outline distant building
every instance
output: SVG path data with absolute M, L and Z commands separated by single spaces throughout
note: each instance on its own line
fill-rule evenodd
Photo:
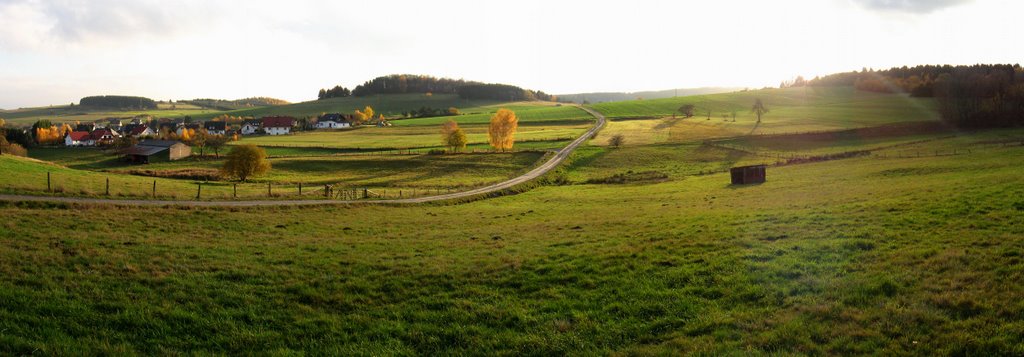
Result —
M 124 127 L 124 135 L 132 137 L 142 137 L 155 136 L 157 133 L 148 126 L 143 124 L 130 124 L 125 126 Z
M 108 145 L 113 143 L 116 138 L 121 137 L 118 133 L 106 128 L 102 128 L 94 130 L 90 133 L 92 138 L 95 142 L 96 145 Z
M 96 142 L 93 139 L 91 133 L 87 131 L 71 131 L 65 135 L 65 145 L 69 147 L 95 146 Z
M 732 184 L 737 185 L 745 184 L 762 183 L 766 181 L 766 165 L 755 165 L 730 168 Z
M 269 135 L 285 135 L 290 133 L 295 121 L 295 119 L 291 117 L 281 116 L 277 116 L 273 117 L 266 117 L 262 118 L 262 126 L 265 133 Z
M 226 134 L 226 128 L 227 130 L 226 122 L 220 121 L 209 121 L 204 123 L 204 127 L 208 134 L 213 135 L 220 135 L 222 136 Z
M 320 117 L 316 125 L 316 128 L 321 129 L 335 129 L 348 128 L 352 126 L 351 116 L 343 114 L 326 114 Z
M 262 121 L 258 119 L 248 119 L 244 121 L 244 122 L 239 132 L 242 135 L 252 135 L 258 133 L 261 128 Z
M 130 162 L 147 164 L 152 162 L 171 161 L 182 159 L 191 156 L 191 147 L 182 143 L 177 141 L 161 140 L 146 140 L 124 150 L 125 159 Z

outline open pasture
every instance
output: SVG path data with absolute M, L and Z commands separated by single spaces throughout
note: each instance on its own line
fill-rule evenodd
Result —
M 441 147 L 440 125 L 435 126 L 413 126 L 371 127 L 325 131 L 300 132 L 292 135 L 244 137 L 236 143 L 281 147 L 312 147 L 362 149 L 396 149 Z M 537 141 L 562 140 L 575 137 L 586 131 L 591 125 L 588 121 L 569 125 L 521 124 L 515 136 L 518 141 Z M 486 125 L 460 125 L 466 133 L 469 144 L 484 144 L 488 142 Z
M 0 349 L 6 352 L 171 353 L 182 351 L 220 353 L 295 352 L 306 350 L 361 354 L 558 353 L 585 352 L 600 354 L 747 353 L 854 354 L 909 351 L 921 354 L 1021 354 L 1024 338 L 1019 319 L 1024 310 L 1017 297 L 1024 295 L 1023 188 L 1018 182 L 1024 146 L 975 146 L 970 155 L 911 158 L 867 157 L 769 168 L 768 183 L 731 187 L 727 174 L 679 177 L 656 183 L 547 186 L 510 196 L 450 206 L 245 209 L 102 208 L 73 209 L 4 204 L 0 236 L 0 297 Z M 639 171 L 650 164 L 622 158 L 618 169 Z M 1001 135 L 969 134 L 955 139 L 967 145 Z M 569 174 L 588 165 L 567 167 Z

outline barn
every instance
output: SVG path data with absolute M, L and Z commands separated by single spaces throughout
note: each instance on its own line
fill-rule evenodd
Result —
M 737 185 L 758 183 L 762 183 L 766 181 L 766 165 L 760 164 L 762 165 L 754 165 L 730 168 L 732 184 Z
M 191 147 L 182 143 L 177 141 L 161 140 L 146 140 L 128 148 L 124 152 L 126 161 L 134 163 L 145 163 L 165 161 L 173 161 L 191 156 Z

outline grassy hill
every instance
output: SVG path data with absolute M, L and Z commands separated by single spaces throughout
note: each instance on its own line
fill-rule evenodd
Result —
M 369 106 L 373 107 L 375 112 L 389 116 L 399 116 L 402 112 L 417 109 L 421 107 L 442 108 L 456 107 L 466 111 L 473 108 L 499 103 L 495 101 L 482 101 L 461 99 L 456 95 L 437 94 L 429 96 L 421 94 L 390 94 L 359 97 L 332 98 L 278 106 L 244 109 L 222 112 L 235 116 L 252 116 L 257 117 L 271 115 L 285 115 L 298 117 L 311 116 L 317 116 L 323 113 L 352 113 L 356 110 Z M 208 119 L 220 113 L 192 116 L 198 119 Z
M 619 118 L 655 117 L 651 119 L 613 121 L 566 165 L 524 193 L 459 204 L 392 207 L 361 206 L 237 209 L 71 207 L 62 205 L 0 204 L 0 349 L 3 354 L 164 354 L 187 353 L 240 354 L 448 354 L 805 355 L 913 354 L 920 355 L 1019 355 L 1024 353 L 1024 241 L 1024 190 L 1018 180 L 1024 168 L 1024 129 L 959 132 L 897 130 L 931 120 L 931 102 L 895 95 L 866 94 L 840 88 L 771 90 L 713 95 L 693 104 L 719 111 L 738 110 L 737 121 L 662 118 L 684 102 L 679 98 L 595 105 Z M 451 156 L 449 165 L 427 161 L 430 157 L 328 157 L 281 157 L 281 180 L 321 181 L 325 175 L 344 179 L 435 183 L 462 179 L 480 170 L 496 176 L 532 159 L 526 156 L 488 157 L 476 166 Z M 751 163 L 769 163 L 767 183 L 735 186 L 724 169 Z M 743 110 L 761 97 L 772 110 L 759 126 Z M 11 165 L 46 165 L 21 159 L 0 157 L 1 172 L 28 171 Z M 612 133 L 626 134 L 626 146 L 610 149 L 604 140 Z M 433 123 L 389 128 L 424 132 L 436 129 Z M 39 182 L 36 170 L 16 182 Z M 284 148 L 281 153 L 304 153 L 309 148 Z M 433 167 L 425 173 L 411 170 L 418 165 Z

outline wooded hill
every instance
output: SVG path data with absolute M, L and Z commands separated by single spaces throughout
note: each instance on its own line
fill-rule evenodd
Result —
M 347 88 L 339 86 L 329 89 L 320 89 L 318 99 L 353 96 L 357 97 L 380 94 L 407 94 L 411 93 L 456 94 L 465 99 L 512 101 L 530 101 L 534 100 L 551 101 L 556 98 L 541 91 L 528 90 L 517 86 L 503 84 L 485 83 L 460 79 L 442 78 L 423 75 L 395 74 L 393 75 L 383 76 L 367 81 L 351 90 Z
M 79 105 L 97 108 L 128 109 L 144 110 L 145 109 L 156 109 L 157 105 L 156 101 L 145 97 L 131 96 L 103 95 L 105 96 L 93 96 L 85 97 L 80 100 Z
M 967 66 L 926 65 L 878 70 L 867 69 L 830 75 L 805 81 L 801 77 L 782 86 L 850 86 L 863 91 L 890 93 L 907 93 L 913 97 L 933 97 L 937 99 L 943 120 L 960 127 L 978 128 L 983 127 L 1001 127 L 1024 126 L 1024 69 L 1018 64 L 979 64 Z
M 251 97 L 247 98 L 233 100 L 213 99 L 206 98 L 189 100 L 183 100 L 178 102 L 219 110 L 233 110 L 256 107 L 283 105 L 291 104 L 290 102 L 279 99 L 267 97 Z

